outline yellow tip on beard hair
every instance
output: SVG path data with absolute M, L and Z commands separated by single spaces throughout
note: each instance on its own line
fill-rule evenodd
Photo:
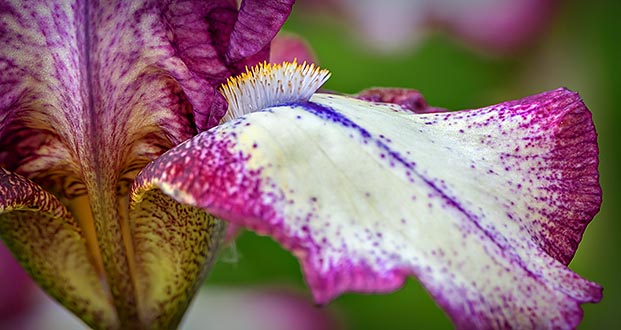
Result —
M 226 83 L 221 86 L 220 90 L 228 102 L 228 110 L 222 121 L 225 122 L 252 112 L 275 106 L 296 102 L 308 101 L 312 96 L 330 76 L 330 72 L 325 69 L 321 69 L 313 64 L 304 63 L 300 64 L 294 62 L 285 62 L 281 64 L 261 63 L 250 69 L 246 68 L 246 72 L 236 76 L 229 77 Z

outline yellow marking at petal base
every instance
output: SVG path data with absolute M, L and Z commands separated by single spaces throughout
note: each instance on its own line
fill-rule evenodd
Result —
M 293 62 L 285 62 L 281 64 L 261 63 L 251 69 L 246 68 L 246 72 L 229 78 L 226 83 L 221 86 L 220 90 L 229 104 L 228 110 L 222 121 L 225 122 L 252 112 L 275 106 L 296 102 L 306 102 L 325 82 L 330 76 L 330 72 L 325 69 L 321 69 L 313 64 Z
M 133 244 L 133 240 L 131 232 L 129 216 L 129 195 L 122 196 L 118 196 L 117 203 L 120 219 L 120 223 L 122 235 L 123 242 L 124 246 L 131 278 L 133 287 L 136 288 L 140 279 L 137 275 L 136 266 L 136 259 Z
M 89 252 L 89 256 L 100 278 L 105 281 L 105 273 L 103 263 L 96 236 L 93 216 L 91 211 L 89 195 L 82 195 L 71 200 L 67 203 L 67 207 L 70 212 L 77 221 L 86 242 L 87 248 Z

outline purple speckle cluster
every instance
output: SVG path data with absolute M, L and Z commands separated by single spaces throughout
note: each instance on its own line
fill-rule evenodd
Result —
M 170 151 L 145 168 L 135 183 L 136 187 L 153 183 L 168 182 L 174 187 L 173 193 L 178 200 L 208 209 L 217 215 L 224 213 L 243 218 L 258 217 L 270 218 L 274 216 L 274 212 L 269 206 L 256 203 L 264 198 L 262 191 L 261 169 L 248 169 L 246 163 L 250 156 L 242 151 L 234 151 L 237 135 L 235 131 L 241 127 L 248 127 L 242 118 L 230 123 L 229 130 L 224 128 L 206 132 Z M 184 199 L 186 195 L 191 199 Z M 253 146 L 259 147 L 255 142 Z

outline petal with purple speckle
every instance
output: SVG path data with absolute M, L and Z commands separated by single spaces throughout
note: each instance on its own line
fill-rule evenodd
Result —
M 179 324 L 194 295 L 201 285 L 217 254 L 224 238 L 225 224 L 199 208 L 179 203 L 157 189 L 153 189 L 138 195 L 132 195 L 132 206 L 130 210 L 130 221 L 135 259 L 136 289 L 143 324 L 148 324 L 150 329 L 165 329 L 173 325 Z
M 315 94 L 309 101 L 268 108 L 242 117 L 212 129 L 175 148 L 147 166 L 134 183 L 138 192 L 156 187 L 182 203 L 198 206 L 221 218 L 273 237 L 298 257 L 317 303 L 325 303 L 345 291 L 384 292 L 398 289 L 409 274 L 417 277 L 460 329 L 483 328 L 574 328 L 582 319 L 581 303 L 601 300 L 601 287 L 578 276 L 566 266 L 573 256 L 585 228 L 600 207 L 601 197 L 597 171 L 598 151 L 591 115 L 576 93 L 561 89 L 476 110 L 423 114 L 416 114 L 395 105 L 383 105 L 335 95 Z

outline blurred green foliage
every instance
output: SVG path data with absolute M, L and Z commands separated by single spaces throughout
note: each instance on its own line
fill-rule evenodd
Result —
M 521 53 L 503 57 L 494 57 L 473 51 L 443 35 L 432 35 L 409 52 L 390 56 L 368 53 L 341 25 L 320 17 L 303 16 L 295 10 L 284 29 L 304 36 L 314 48 L 322 66 L 331 70 L 332 76 L 325 88 L 350 94 L 371 86 L 409 87 L 420 90 L 431 105 L 452 109 L 475 108 L 564 86 L 579 92 L 592 112 L 599 135 L 601 182 L 604 193 L 602 210 L 588 228 L 577 254 L 570 267 L 583 276 L 604 285 L 604 300 L 597 305 L 583 305 L 585 316 L 579 329 L 620 329 L 621 283 L 618 279 L 621 257 L 621 223 L 616 216 L 621 213 L 620 191 L 618 181 L 620 129 L 617 129 L 621 104 L 621 3 L 616 1 L 570 1 L 560 4 L 558 14 L 551 18 L 551 28 L 544 32 L 537 44 Z M 415 279 L 410 279 L 404 288 L 392 294 L 376 295 L 345 294 L 326 307 L 338 314 L 349 329 L 452 329 L 451 323 Z M 237 241 L 238 261 L 230 263 L 218 261 L 207 283 L 239 285 L 289 284 L 293 287 L 306 290 L 297 260 L 270 239 L 245 232 Z

